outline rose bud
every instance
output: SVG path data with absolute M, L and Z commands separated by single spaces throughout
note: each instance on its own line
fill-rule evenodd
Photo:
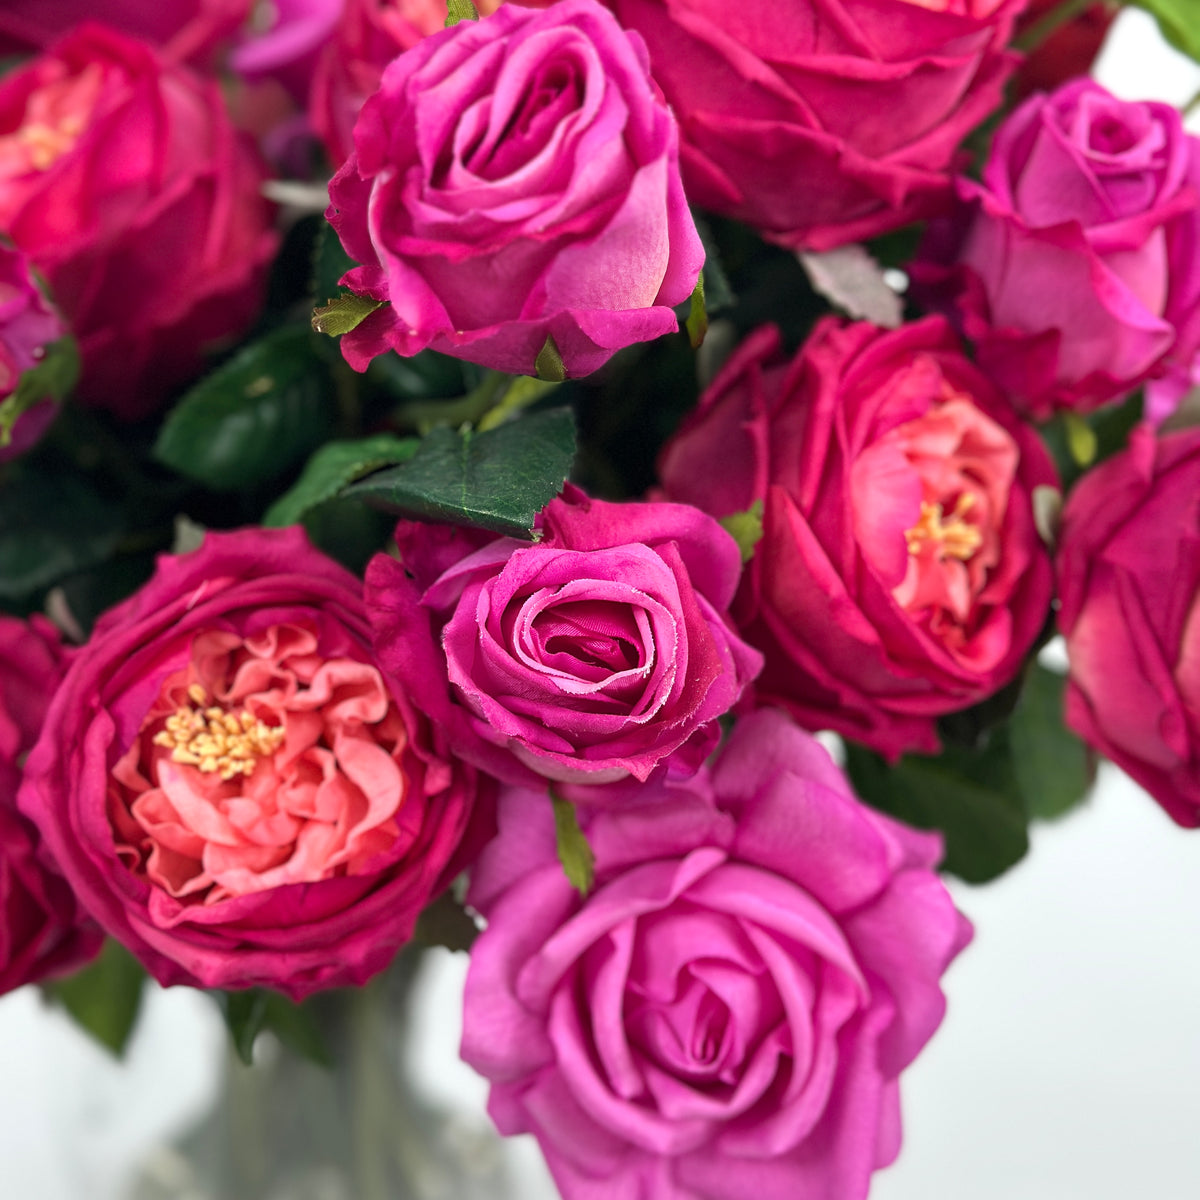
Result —
M 212 532 L 193 554 L 161 557 L 155 575 L 142 589 L 103 616 L 65 674 L 28 763 L 18 806 L 37 826 L 83 905 L 164 984 L 233 988 L 269 985 L 297 999 L 319 988 L 361 983 L 384 967 L 411 934 L 418 913 L 454 874 L 488 825 L 474 770 L 447 757 L 436 733 L 405 693 L 385 681 L 374 661 L 360 581 L 310 546 L 301 530 Z
M 492 1082 L 488 1110 L 502 1134 L 534 1133 L 564 1200 L 670 1197 L 674 1200 L 865 1200 L 873 1171 L 894 1161 L 900 1147 L 899 1077 L 937 1029 L 946 1007 L 939 979 L 972 934 L 934 870 L 942 851 L 939 835 L 914 831 L 860 804 L 823 748 L 779 713 L 768 709 L 739 720 L 710 774 L 686 787 L 647 787 L 649 804 L 585 815 L 586 833 L 595 852 L 595 887 L 581 899 L 556 859 L 552 810 L 546 795 L 511 788 L 501 796 L 500 832 L 473 872 L 469 901 L 488 923 L 474 946 L 465 991 L 462 1057 Z
M 0 225 L 43 276 L 79 343 L 84 368 L 78 398 L 132 420 L 152 412 L 169 389 L 199 372 L 206 349 L 243 332 L 258 314 L 268 265 L 277 245 L 270 206 L 259 193 L 265 171 L 251 147 L 233 131 L 217 86 L 162 58 L 147 45 L 97 25 L 87 25 L 69 35 L 42 56 L 0 78 L 0 162 Z
M 1171 412 L 1184 394 L 1200 342 L 1200 141 L 1185 132 L 1177 109 L 1162 103 L 1121 101 L 1090 80 L 1074 80 L 1050 96 L 1036 95 L 1024 103 L 998 128 L 981 184 L 959 180 L 960 208 L 953 218 L 932 227 L 913 271 L 919 296 L 953 314 L 975 345 L 979 364 L 1033 419 L 1044 420 L 1061 408 L 1083 413 L 1127 394 L 1149 379 L 1148 414 L 1159 420 Z
M 658 469 L 668 497 L 701 505 L 718 517 L 761 508 L 762 531 L 732 610 L 744 637 L 764 653 L 766 666 L 756 685 L 756 702 L 784 706 L 808 729 L 834 729 L 893 758 L 906 750 L 937 752 L 936 717 L 984 700 L 1014 678 L 1047 619 L 1052 593 L 1051 563 L 1034 525 L 1032 493 L 1039 486 L 1058 487 L 1054 467 L 1036 435 L 1017 419 L 1006 399 L 963 355 L 948 324 L 935 317 L 893 331 L 825 318 L 789 364 L 773 327 L 761 328 L 740 347 L 664 451 Z
M 1024 0 L 777 0 L 770 4 L 713 3 L 707 0 L 603 0 L 625 27 L 645 37 L 655 77 L 680 123 L 682 169 L 690 202 L 755 226 L 767 239 L 792 247 L 822 250 L 876 235 L 945 209 L 952 198 L 950 170 L 964 137 L 1002 103 L 1002 87 L 1017 59 L 1005 48 Z
M 1067 725 L 1144 787 L 1181 827 L 1200 827 L 1200 429 L 1193 428 L 1155 439 L 1143 428 L 1128 448 L 1086 474 L 1072 492 L 1064 511 L 1057 564 L 1061 602 L 1058 625 L 1066 640 L 1070 667 L 1065 708 Z
M 673 308 L 692 294 L 704 256 L 679 180 L 676 124 L 650 77 L 643 44 L 593 0 L 563 0 L 542 11 L 507 3 L 485 21 L 467 21 L 426 38 L 388 65 L 379 90 L 364 104 L 354 130 L 355 151 L 331 181 L 329 218 L 356 267 L 341 279 L 353 292 L 384 304 L 341 339 L 343 355 L 357 371 L 391 348 L 406 356 L 429 348 L 506 372 L 576 377 L 596 370 L 618 349 L 677 329 Z
M 38 846 L 36 835 L 14 805 L 27 753 L 38 737 L 52 696 L 65 670 L 65 655 L 55 628 L 40 616 L 24 621 L 0 614 L 0 993 L 47 977 L 68 972 L 90 960 L 100 948 L 102 937 L 98 928 L 81 913 L 68 886 Z
M 28 260 L 20 251 L 0 240 L 0 463 L 16 457 L 37 443 L 56 417 L 59 403 L 74 385 L 78 364 L 73 342 L 68 338 L 61 318 L 47 300 L 30 271 Z
M 674 504 L 616 504 L 594 501 L 571 486 L 539 517 L 541 540 L 533 544 L 508 538 L 445 537 L 437 527 L 402 522 L 397 532 L 402 562 L 380 554 L 368 565 L 366 589 L 380 663 L 436 722 L 444 726 L 454 752 L 504 780 L 535 785 L 543 778 L 587 785 L 646 779 L 673 753 L 678 768 L 695 770 L 720 735 L 715 720 L 731 708 L 760 666 L 760 657 L 737 637 L 726 614 L 741 572 L 737 544 L 715 521 L 696 509 Z

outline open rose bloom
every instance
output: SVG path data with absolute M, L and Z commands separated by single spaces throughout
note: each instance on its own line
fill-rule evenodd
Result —
M 443 884 L 468 827 L 478 792 L 474 772 L 443 756 L 423 718 L 385 682 L 372 657 L 358 581 L 310 547 L 299 530 L 210 534 L 201 550 L 162 561 L 151 583 L 103 619 L 63 680 L 27 766 L 19 807 L 37 826 L 89 913 L 136 954 L 161 982 L 210 987 L 272 986 L 298 997 L 318 988 L 361 982 L 382 968 L 410 935 L 417 914 Z
M 492 1082 L 489 1111 L 503 1133 L 533 1132 L 565 1200 L 639 1196 L 702 1200 L 864 1199 L 872 1171 L 891 1162 L 899 1149 L 898 1077 L 936 1029 L 945 1009 L 939 978 L 971 934 L 933 870 L 941 853 L 938 837 L 908 829 L 860 805 L 823 749 L 778 712 L 762 711 L 742 720 L 710 772 L 688 785 L 659 789 L 642 804 L 593 815 L 585 824 L 596 855 L 596 888 L 582 900 L 556 860 L 550 805 L 546 795 L 510 789 L 501 800 L 501 832 L 475 870 L 470 898 L 489 923 L 473 950 L 465 1003 L 462 1056 Z

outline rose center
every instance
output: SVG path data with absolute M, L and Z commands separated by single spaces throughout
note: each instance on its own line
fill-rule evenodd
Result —
M 945 515 L 942 503 L 922 501 L 918 522 L 904 533 L 909 554 L 917 557 L 928 548 L 941 560 L 951 558 L 961 561 L 969 561 L 983 544 L 983 535 L 977 527 L 968 523 L 964 518 L 976 501 L 971 493 L 964 492 L 959 496 L 949 517 Z
M 34 92 L 28 99 L 23 121 L 14 132 L 0 138 L 0 178 L 10 178 L 34 172 L 41 173 L 50 169 L 58 159 L 72 150 L 87 125 L 97 101 L 103 80 L 100 67 L 94 65 L 83 70 L 78 75 L 52 83 Z
M 166 718 L 163 729 L 152 739 L 154 744 L 171 750 L 171 761 L 194 766 L 203 773 L 218 773 L 224 782 L 238 774 L 251 775 L 260 759 L 272 756 L 283 743 L 286 733 L 285 726 L 269 726 L 245 710 L 238 713 L 210 704 L 205 690 L 197 683 L 187 689 L 192 705 L 178 707 L 174 714 Z

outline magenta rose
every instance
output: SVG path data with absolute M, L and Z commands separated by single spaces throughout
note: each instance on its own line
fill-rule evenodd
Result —
M 61 318 L 48 302 L 31 273 L 28 260 L 20 251 L 0 240 L 0 463 L 16 457 L 35 444 L 53 421 L 59 398 L 26 374 L 46 360 L 48 348 L 64 337 L 66 331 Z
M 138 37 L 159 46 L 174 60 L 196 59 L 207 60 L 215 47 L 249 17 L 255 0 L 170 0 L 156 4 L 143 0 L 5 0 L 0 11 L 0 53 L 9 54 L 43 50 L 79 25 L 93 19 L 131 36 Z
M 831 318 L 821 321 L 791 363 L 781 355 L 778 335 L 771 326 L 759 330 L 740 347 L 662 455 L 659 474 L 670 498 L 698 504 L 719 517 L 761 506 L 762 535 L 744 577 L 734 613 L 744 637 L 764 653 L 766 666 L 755 688 L 758 703 L 784 706 L 808 729 L 835 729 L 894 758 L 906 749 L 937 752 L 936 717 L 982 700 L 1013 679 L 1047 619 L 1053 589 L 1049 557 L 1035 529 L 1031 496 L 1037 486 L 1058 487 L 1053 465 L 1035 434 L 1017 420 L 1004 396 L 963 356 L 947 323 L 935 317 L 892 331 Z
M 670 755 L 681 752 L 675 765 L 695 769 L 718 737 L 716 719 L 730 709 L 760 666 L 760 657 L 737 637 L 726 615 L 741 572 L 737 546 L 716 522 L 697 510 L 674 504 L 615 504 L 591 500 L 572 487 L 540 516 L 541 541 L 530 544 L 503 537 L 485 542 L 471 534 L 446 535 L 436 527 L 402 523 L 397 532 L 402 562 L 380 554 L 368 565 L 366 589 L 381 663 L 429 716 L 446 727 L 454 751 L 504 780 L 537 785 L 541 777 L 572 783 L 605 784 L 631 777 L 643 781 Z
M 148 414 L 170 388 L 198 372 L 206 350 L 243 332 L 258 314 L 267 268 L 277 243 L 270 206 L 259 194 L 265 171 L 249 145 L 234 132 L 217 86 L 164 59 L 145 44 L 94 24 L 71 34 L 45 54 L 0 79 L 0 227 L 33 261 L 78 339 L 84 366 L 79 398 L 130 419 Z
M 56 630 L 40 616 L 24 621 L 0 614 L 0 993 L 80 966 L 98 951 L 102 938 L 99 930 L 80 913 L 69 887 L 44 856 L 38 855 L 36 837 L 14 806 L 25 757 L 40 733 L 48 705 L 64 671 L 65 658 Z
M 1066 699 L 1067 725 L 1144 787 L 1180 826 L 1200 828 L 1200 429 L 1192 428 L 1155 440 L 1146 428 L 1136 434 L 1130 447 L 1086 474 L 1073 491 L 1065 508 L 1057 564 L 1061 601 L 1058 622 L 1066 641 L 1070 667 Z
M 359 263 L 341 281 L 355 292 L 386 303 L 341 340 L 344 355 L 356 370 L 390 348 L 408 356 L 429 348 L 511 373 L 535 374 L 538 357 L 551 339 L 570 377 L 593 372 L 618 349 L 677 329 L 673 306 L 688 299 L 704 259 L 679 178 L 676 124 L 653 83 L 641 39 L 625 33 L 595 0 L 563 0 L 542 11 L 507 3 L 485 20 L 460 24 L 426 38 L 392 62 L 355 124 L 355 152 L 331 181 L 328 216 L 349 255 Z
M 360 581 L 311 547 L 300 529 L 214 533 L 192 554 L 162 557 L 149 584 L 103 616 L 63 680 L 29 760 L 18 806 L 36 824 L 82 902 L 110 934 L 125 943 L 161 983 L 211 987 L 271 986 L 298 998 L 319 988 L 361 983 L 385 966 L 411 934 L 417 915 L 457 868 L 479 828 L 476 773 L 446 756 L 438 735 L 404 692 L 387 684 L 374 661 Z
M 958 215 L 931 230 L 915 274 L 929 301 L 953 311 L 976 347 L 979 364 L 1036 420 L 1047 419 L 1058 408 L 1085 412 L 1125 395 L 1150 378 L 1167 377 L 1148 391 L 1149 413 L 1157 419 L 1169 414 L 1186 390 L 1200 344 L 1200 141 L 1185 132 L 1177 109 L 1163 103 L 1120 101 L 1091 80 L 1074 80 L 1051 95 L 1034 95 L 998 129 L 981 184 L 961 179 Z
M 488 920 L 472 952 L 465 993 L 462 1057 L 492 1082 L 488 1111 L 503 1134 L 534 1133 L 565 1200 L 617 1197 L 671 1200 L 864 1200 L 873 1171 L 892 1162 L 900 1148 L 899 1076 L 937 1029 L 945 1009 L 939 978 L 972 933 L 934 871 L 942 850 L 939 836 L 916 832 L 861 805 L 823 749 L 778 712 L 766 710 L 740 720 L 708 779 L 656 792 L 654 803 L 590 815 L 585 826 L 596 857 L 595 889 L 582 900 L 556 860 L 552 809 L 545 795 L 510 789 L 501 800 L 501 834 L 479 860 L 467 898 Z
M 822 250 L 881 233 L 947 208 L 952 194 L 950 170 L 964 137 L 1002 102 L 1002 86 L 1016 59 L 1005 48 L 1023 0 L 781 0 L 768 6 L 704 0 L 603 0 L 623 25 L 645 37 L 655 77 L 680 122 L 681 162 L 690 201 L 747 223 L 771 240 L 788 246 Z

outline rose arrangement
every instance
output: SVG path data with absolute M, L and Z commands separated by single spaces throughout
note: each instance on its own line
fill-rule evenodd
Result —
M 117 1045 L 142 976 L 214 992 L 245 1058 L 264 1028 L 317 1056 L 338 988 L 379 997 L 370 981 L 429 941 L 470 947 L 462 1054 L 491 1083 L 490 1111 L 501 1133 L 532 1132 L 565 1199 L 734 1200 L 749 1193 L 861 1200 L 901 1146 L 900 1078 L 942 1021 L 942 975 L 971 937 L 937 873 L 985 882 L 1019 860 L 1034 816 L 1073 808 L 1089 791 L 1097 751 L 1125 769 L 1184 827 L 1200 825 L 1195 392 L 1200 335 L 1197 143 L 1167 104 L 1116 98 L 1076 73 L 1097 47 L 1094 26 L 1061 28 L 1022 78 L 1055 88 L 1006 101 L 1005 84 L 1055 13 L 1013 0 L 823 0 L 743 8 L 680 0 L 577 0 L 439 5 L 383 0 L 193 3 L 154 13 L 115 2 L 83 16 L 64 1 L 0 14 L 0 46 L 25 55 L 0 83 L 0 991 L 34 982 Z M 1057 629 L 1070 664 L 1064 676 L 1040 661 Z M 135 986 L 104 991 L 115 960 Z

